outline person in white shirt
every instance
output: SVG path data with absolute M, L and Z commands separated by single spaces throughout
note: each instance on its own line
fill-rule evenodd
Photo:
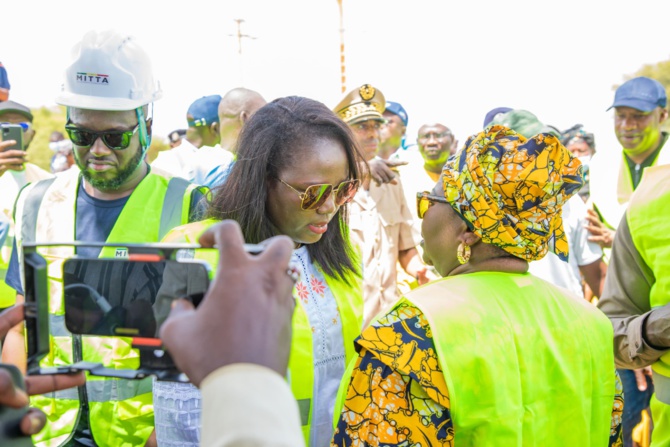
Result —
M 198 185 L 204 185 L 204 175 L 221 161 L 208 156 L 202 157 L 199 153 L 209 147 L 213 149 L 220 149 L 218 145 L 220 140 L 219 131 L 218 105 L 221 99 L 221 95 L 211 95 L 200 98 L 192 103 L 188 110 L 186 115 L 188 126 L 186 137 L 181 139 L 181 144 L 169 150 L 160 152 L 157 157 L 151 164 L 152 169 L 156 169 L 174 176 L 178 176 Z M 216 152 L 225 152 L 220 150 Z

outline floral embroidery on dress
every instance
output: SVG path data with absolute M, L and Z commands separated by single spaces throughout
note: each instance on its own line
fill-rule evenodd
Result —
M 296 290 L 299 297 L 303 302 L 303 303 L 307 304 L 309 295 L 309 292 L 307 286 L 302 282 L 300 282 L 296 284 Z
M 310 280 L 310 284 L 314 292 L 315 293 L 323 297 L 325 294 L 326 287 L 324 283 L 320 280 L 313 276 L 312 276 Z

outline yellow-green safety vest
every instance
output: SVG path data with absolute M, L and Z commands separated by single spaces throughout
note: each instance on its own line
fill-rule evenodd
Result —
M 79 419 L 81 401 L 84 396 L 88 403 L 90 427 L 96 444 L 100 446 L 131 446 L 144 445 L 154 428 L 152 389 L 152 379 L 128 380 L 87 375 L 86 386 L 33 397 L 30 403 L 47 414 L 46 428 L 32 438 L 37 446 L 60 446 L 71 439 Z M 48 261 L 50 334 L 51 352 L 41 363 L 42 367 L 69 365 L 78 361 L 100 363 L 109 368 L 134 369 L 139 368 L 139 352 L 132 348 L 132 339 L 120 337 L 74 336 L 65 327 L 62 281 L 62 267 L 64 260 L 75 254 L 72 246 L 38 248 L 39 253 Z M 170 178 L 150 173 L 137 186 L 128 199 L 106 241 L 113 243 L 142 243 L 157 242 L 171 229 L 188 221 L 192 190 L 197 187 L 180 178 Z M 75 239 L 76 202 L 80 176 L 78 171 L 67 171 L 62 175 L 29 185 L 23 190 L 17 201 L 15 216 L 17 228 L 22 228 L 16 236 L 18 248 L 25 242 L 67 242 Z M 114 247 L 104 247 L 99 257 L 115 257 Z M 22 266 L 22 253 L 19 249 L 19 259 Z
M 655 281 L 650 290 L 649 301 L 652 309 L 667 305 L 670 301 L 670 227 L 667 213 L 662 210 L 670 210 L 670 164 L 646 168 L 640 183 L 630 201 L 626 216 L 632 240 L 641 257 L 654 274 Z M 652 365 L 655 394 L 651 402 L 652 418 L 654 425 L 652 436 L 652 446 L 670 446 L 670 353 L 666 353 Z
M 622 151 L 620 158 L 619 168 L 615 184 L 609 163 L 599 158 L 605 154 L 595 156 L 596 160 L 592 163 L 591 168 L 590 189 L 591 187 L 590 200 L 606 224 L 615 229 L 617 228 L 629 204 L 631 197 L 634 192 L 633 182 L 626 158 Z M 662 148 L 656 156 L 652 163 L 652 167 L 670 164 L 670 148 L 664 146 L 668 139 L 667 134 L 663 133 L 661 137 Z
M 407 294 L 404 299 L 418 307 L 426 317 L 430 325 L 438 360 L 443 372 L 449 393 L 456 446 L 608 446 L 612 410 L 615 394 L 615 369 L 612 346 L 613 330 L 608 318 L 588 302 L 567 296 L 563 291 L 532 275 L 491 272 L 481 272 L 450 277 L 429 283 Z
M 25 184 L 53 177 L 53 175 L 31 163 L 25 163 L 23 172 L 7 171 L 0 176 L 0 213 L 4 213 L 10 221 L 10 226 L 8 234 L 0 250 L 0 308 L 5 308 L 14 305 L 16 301 L 16 291 L 5 283 L 6 274 L 9 266 L 14 239 L 15 228 L 14 224 L 13 213 L 15 201 L 21 189 Z
M 313 342 L 311 326 L 309 322 L 306 310 L 296 295 L 296 308 L 293 316 L 292 331 L 292 341 L 289 364 L 289 379 L 292 391 L 298 405 L 301 419 L 303 434 L 308 446 L 313 413 L 312 409 L 314 381 Z M 362 279 L 352 274 L 348 276 L 348 283 L 340 279 L 324 275 L 327 284 L 334 296 L 341 316 L 345 354 L 345 366 L 355 357 L 354 341 L 361 333 L 363 318 Z M 200 235 L 218 221 L 211 219 L 184 225 L 171 231 L 163 241 L 174 243 L 180 242 L 197 243 Z M 207 259 L 215 270 L 218 260 Z
M 16 300 L 16 291 L 5 283 L 5 280 L 11 256 L 12 247 L 14 239 L 14 226 L 10 216 L 7 216 L 10 221 L 10 225 L 8 230 L 8 234 L 0 248 L 0 309 L 3 308 L 9 307 L 15 304 Z M 1 209 L 0 212 L 4 212 Z

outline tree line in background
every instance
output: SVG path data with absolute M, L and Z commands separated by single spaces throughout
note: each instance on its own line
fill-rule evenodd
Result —
M 53 154 L 48 145 L 50 136 L 53 131 L 65 133 L 64 129 L 66 118 L 65 107 L 60 106 L 51 108 L 43 107 L 32 111 L 34 116 L 34 126 L 36 134 L 29 148 L 28 155 L 30 161 L 48 171 Z M 645 76 L 656 79 L 664 85 L 667 93 L 670 98 L 670 59 L 653 64 L 643 65 L 635 74 L 624 76 L 626 80 L 638 76 Z M 165 136 L 154 135 L 147 156 L 149 161 L 153 161 L 159 152 L 170 148 L 165 142 Z M 670 131 L 670 119 L 664 123 L 664 130 Z

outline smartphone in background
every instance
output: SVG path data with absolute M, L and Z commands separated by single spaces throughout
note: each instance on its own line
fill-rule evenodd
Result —
M 9 147 L 3 149 L 5 150 L 24 150 L 23 137 L 23 129 L 20 125 L 16 124 L 0 124 L 0 133 L 3 141 L 13 140 L 17 143 Z

